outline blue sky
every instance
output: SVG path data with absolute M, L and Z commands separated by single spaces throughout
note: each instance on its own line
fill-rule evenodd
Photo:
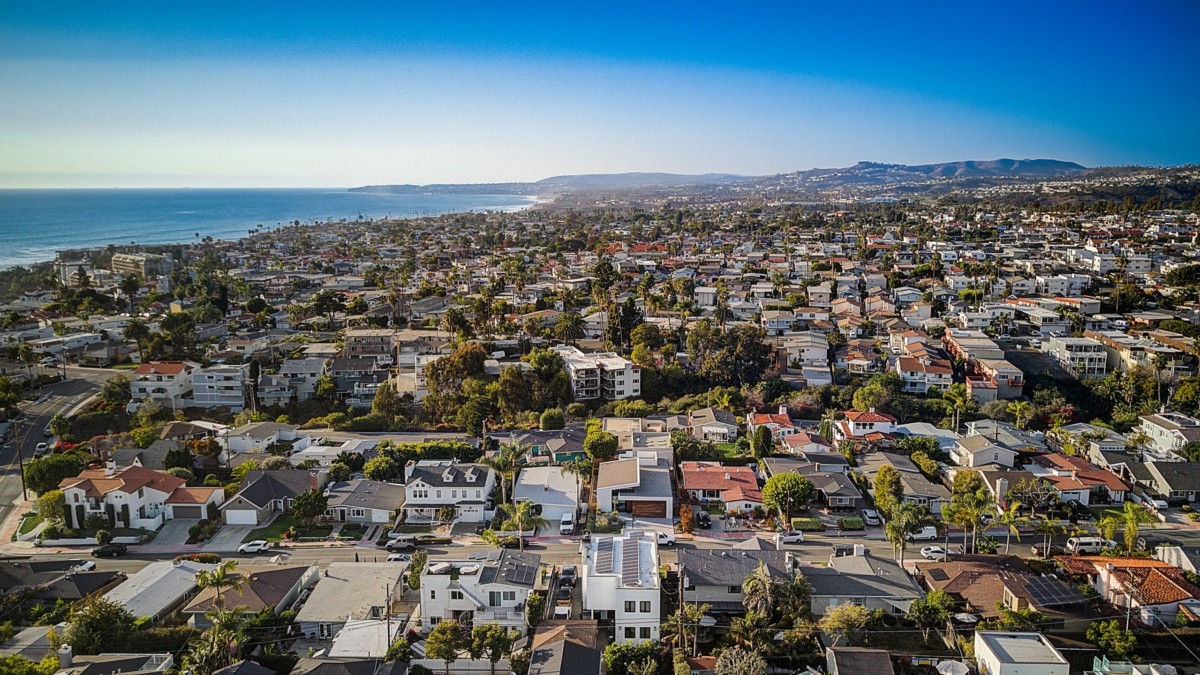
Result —
M 25 3 L 0 10 L 0 186 L 336 186 L 374 183 L 532 180 L 563 173 L 639 171 L 771 173 L 872 161 L 919 163 L 972 159 L 1050 157 L 1094 165 L 1135 163 L 1169 165 L 1200 161 L 1200 43 L 1198 2 L 1043 2 L 967 3 L 567 3 L 286 3 Z

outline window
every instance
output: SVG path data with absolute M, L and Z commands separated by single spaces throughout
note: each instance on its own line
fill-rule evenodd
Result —
M 641 601 L 640 604 L 639 611 L 642 613 L 651 613 L 651 601 Z
M 436 599 L 436 590 L 431 589 L 430 592 L 430 599 Z
M 508 602 L 512 602 L 516 600 L 516 591 L 503 591 L 503 597 L 504 601 Z
M 632 613 L 636 612 L 636 601 L 624 601 L 624 611 L 627 613 Z
M 438 499 L 442 498 L 442 490 L 439 489 L 435 491 L 435 498 L 439 498 Z
M 365 516 L 365 510 L 361 508 L 352 508 L 350 512 L 351 517 L 360 517 L 360 518 Z
M 451 493 L 451 498 L 456 499 L 458 495 L 457 494 L 457 490 L 452 488 Z
M 624 635 L 626 639 L 636 639 L 636 629 L 633 627 L 625 627 L 624 631 Z
M 476 499 L 481 498 L 481 490 L 477 489 L 476 491 L 475 489 L 475 497 L 478 498 Z
M 459 590 L 450 590 L 450 600 L 462 600 L 464 597 L 463 592 Z
M 651 627 L 640 627 L 639 631 L 641 639 L 647 639 L 647 640 L 651 638 Z
M 850 599 L 853 605 L 859 606 L 863 606 L 865 603 L 865 598 L 860 597 Z
M 736 586 L 732 585 L 728 587 L 728 592 L 732 594 L 740 594 L 743 590 L 741 586 Z

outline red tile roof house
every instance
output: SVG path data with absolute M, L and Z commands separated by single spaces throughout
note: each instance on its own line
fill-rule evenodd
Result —
M 224 501 L 224 489 L 220 487 L 186 487 L 186 480 L 139 466 L 132 466 L 120 471 L 109 469 L 88 469 L 73 478 L 61 480 L 59 487 L 63 492 L 66 504 L 66 519 L 68 527 L 81 528 L 88 515 L 98 514 L 105 516 L 116 527 L 158 529 L 168 520 L 179 518 L 200 519 L 209 517 L 209 503 L 217 507 Z
M 747 512 L 762 507 L 762 498 L 755 472 L 748 467 L 723 466 L 716 462 L 681 462 L 684 488 L 693 499 L 703 504 L 714 503 L 722 503 L 726 511 L 736 511 Z
M 786 407 L 781 407 L 779 413 L 751 413 L 746 416 L 747 436 L 751 438 L 758 427 L 763 426 L 769 429 L 776 440 L 781 440 L 786 436 L 800 431 L 787 414 Z
M 833 434 L 835 442 L 847 441 L 855 445 L 860 449 L 868 445 L 891 445 L 897 419 L 890 415 L 877 412 L 873 409 L 866 412 L 848 411 L 843 413 L 844 419 L 835 421 L 833 427 Z
M 1033 470 L 1036 475 L 1056 490 L 1063 501 L 1075 499 L 1086 505 L 1096 501 L 1095 497 L 1106 495 L 1113 502 L 1119 503 L 1124 502 L 1129 486 L 1112 472 L 1101 468 L 1081 457 L 1074 457 L 1058 454 L 1046 454 L 1034 458 L 1032 462 L 1043 470 Z
M 1181 607 L 1193 614 L 1200 614 L 1200 588 L 1188 582 L 1180 568 L 1160 560 L 1099 556 L 1070 556 L 1055 559 L 1069 573 L 1087 577 L 1089 584 L 1108 602 L 1121 611 L 1132 608 L 1134 617 L 1149 626 L 1172 625 Z

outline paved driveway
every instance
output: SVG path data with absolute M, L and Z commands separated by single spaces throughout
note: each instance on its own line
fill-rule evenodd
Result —
M 167 545 L 181 545 L 186 544 L 189 536 L 188 529 L 193 525 L 198 524 L 198 519 L 175 519 L 168 520 L 158 532 L 154 540 L 154 544 Z
M 227 525 L 222 526 L 214 537 L 203 545 L 203 550 L 208 551 L 236 551 L 243 540 L 256 526 L 246 525 Z

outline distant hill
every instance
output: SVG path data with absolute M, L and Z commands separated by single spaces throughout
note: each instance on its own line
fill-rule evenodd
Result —
M 1077 163 L 1048 159 L 998 159 L 981 161 L 974 160 L 922 165 L 910 165 L 861 162 L 847 168 L 813 169 L 775 176 L 754 177 L 720 173 L 710 173 L 697 175 L 643 172 L 608 174 L 560 175 L 529 183 L 440 184 L 422 185 L 379 185 L 354 188 L 350 191 L 382 192 L 396 194 L 498 194 L 543 195 L 559 193 L 619 191 L 643 188 L 666 188 L 693 187 L 705 189 L 735 184 L 756 185 L 778 181 L 799 180 L 813 187 L 859 186 L 975 178 L 1045 178 L 1078 175 L 1088 170 Z

